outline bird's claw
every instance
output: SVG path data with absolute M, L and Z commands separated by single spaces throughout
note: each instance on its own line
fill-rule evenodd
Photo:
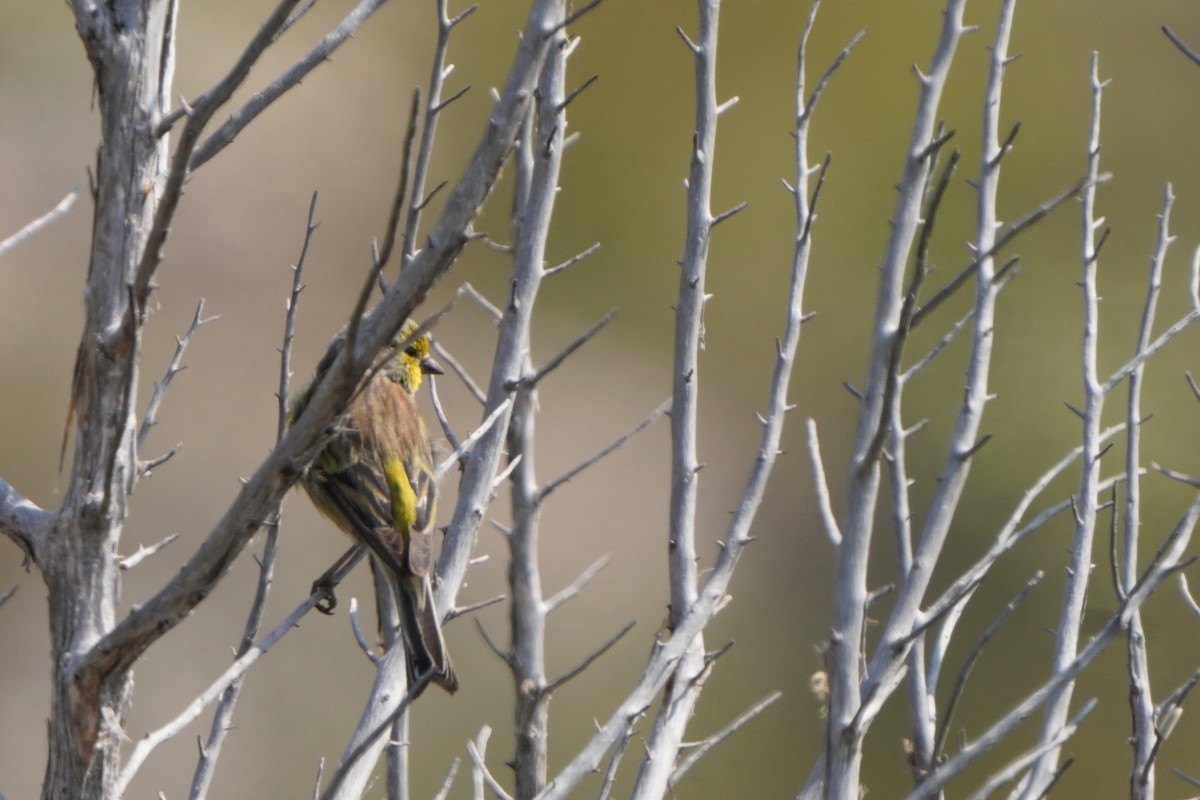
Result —
M 322 595 L 313 608 L 326 615 L 332 615 L 338 603 L 332 582 L 324 576 L 313 583 L 311 593 Z

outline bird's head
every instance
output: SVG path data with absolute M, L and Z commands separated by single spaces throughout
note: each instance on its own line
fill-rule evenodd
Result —
M 430 343 L 427 334 L 414 336 L 420 326 L 408 319 L 395 337 L 396 353 L 385 368 L 387 376 L 413 393 L 417 391 L 425 374 L 443 374 L 444 370 L 430 355 Z

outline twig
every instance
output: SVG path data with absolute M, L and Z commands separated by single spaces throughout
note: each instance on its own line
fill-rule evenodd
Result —
M 1193 786 L 1200 787 L 1200 778 L 1193 777 L 1176 767 L 1172 767 L 1172 771 L 1175 775 Z
M 1068 201 L 1077 197 L 1090 187 L 1108 182 L 1109 176 L 1100 174 L 1094 183 L 1085 178 L 1046 201 L 1006 228 L 1003 233 L 996 237 L 993 245 L 979 253 L 956 275 L 915 310 L 912 324 L 917 325 L 930 313 L 953 294 L 966 280 L 972 276 L 983 262 L 994 257 L 1018 235 Z
M 432 347 L 440 362 L 445 363 L 460 379 L 476 400 L 482 404 L 486 403 L 486 394 L 471 377 L 453 355 L 438 341 L 432 341 Z
M 321 757 L 318 761 L 317 773 L 313 789 L 312 800 L 319 800 L 320 787 L 323 776 L 325 761 L 324 757 Z
M 396 241 L 400 219 L 408 187 L 409 167 L 412 145 L 416 131 L 417 120 L 419 113 L 420 93 L 419 89 L 414 89 L 410 106 L 409 119 L 402 146 L 400 172 L 397 188 L 389 215 L 382 244 L 376 260 L 381 266 L 386 264 L 390 257 Z
M 461 758 L 455 757 L 450 764 L 447 774 L 438 790 L 431 800 L 446 800 L 452 787 L 461 763 Z
M 584 587 L 588 585 L 597 575 L 611 563 L 612 558 L 611 554 L 606 554 L 596 561 L 586 569 L 570 584 L 549 598 L 544 601 L 545 612 L 549 614 L 566 602 L 576 597 Z
M 485 725 L 478 736 L 479 745 L 474 741 L 468 740 L 466 747 L 474 767 L 477 780 L 483 780 L 487 785 L 500 800 L 513 800 L 489 771 L 484 760 L 483 752 L 486 747 L 486 743 L 490 735 L 490 727 Z
M 1198 620 L 1200 620 L 1200 604 L 1197 604 L 1189 589 L 1187 579 L 1185 573 L 1180 573 L 1178 577 L 1178 587 L 1187 607 Z
M 291 354 L 295 331 L 295 323 L 299 300 L 304 287 L 302 280 L 303 270 L 312 236 L 316 229 L 315 214 L 318 194 L 315 190 L 311 197 L 300 254 L 295 265 L 292 266 L 293 276 L 291 290 L 285 305 L 286 309 L 283 338 L 280 350 L 280 366 L 279 387 L 276 395 L 278 403 L 277 434 L 277 441 L 281 440 L 286 430 L 288 411 L 287 407 L 291 375 Z
M 462 441 L 451 455 L 441 461 L 437 466 L 434 473 L 435 482 L 440 481 L 452 466 L 456 464 L 463 455 L 468 453 L 481 438 L 490 431 L 500 421 L 512 402 L 506 399 L 499 404 L 483 422 L 483 423 Z
M 933 757 L 938 758 L 942 755 L 953 718 L 954 712 L 964 692 L 967 680 L 974 666 L 982 655 L 984 649 L 1000 628 L 1012 615 L 1028 595 L 1044 577 L 1044 572 L 1038 571 L 1022 588 L 1014 598 L 1007 604 L 979 638 L 969 652 L 958 675 L 938 727 L 934 742 Z
M 1043 755 L 1050 748 L 1059 747 L 1074 735 L 1082 721 L 1097 706 L 1097 701 L 1093 698 L 1086 703 L 1070 720 L 1053 741 L 1033 748 L 1012 761 L 1002 769 L 991 776 L 980 789 L 970 795 L 970 800 L 984 800 L 989 797 L 1001 786 L 1015 779 L 1032 762 Z
M 702 741 L 672 773 L 668 783 L 672 792 L 689 769 L 716 746 L 735 733 L 777 701 L 782 697 L 782 692 L 774 691 L 744 712 L 724 728 Z
M 666 400 L 635 426 L 624 433 L 605 447 L 559 476 L 545 483 L 538 491 L 538 502 L 542 502 L 555 490 L 618 449 L 631 439 L 656 422 L 670 409 L 671 400 Z
M 616 309 L 612 309 L 599 320 L 562 350 L 546 362 L 532 374 L 521 378 L 519 384 L 525 386 L 535 386 L 550 373 L 581 347 L 592 339 L 614 319 L 617 313 Z M 514 384 L 508 388 L 515 390 L 518 386 Z
M 543 277 L 549 277 L 569 269 L 578 263 L 591 256 L 600 249 L 601 245 L 598 241 L 587 248 L 564 262 L 553 267 L 546 269 L 543 274 Z
M 121 571 L 127 571 L 135 567 L 145 559 L 154 555 L 178 539 L 179 535 L 174 533 L 169 535 L 157 543 L 149 547 L 143 546 L 139 546 L 138 550 L 129 556 L 122 559 L 118 562 L 118 566 Z
M 502 594 L 460 607 L 451 608 L 444 617 L 444 621 L 448 621 L 474 612 L 481 609 L 503 602 L 507 596 Z
M 841 543 L 842 537 L 832 505 L 818 438 L 815 420 L 810 418 L 807 422 L 808 437 L 810 460 L 814 475 L 814 482 L 821 516 L 827 536 L 835 548 Z
M 557 26 L 555 32 L 562 30 L 569 26 L 600 5 L 603 0 L 591 0 L 568 15 Z
M 494 323 L 499 323 L 503 316 L 503 312 L 490 301 L 469 282 L 464 282 L 459 290 L 464 293 L 472 300 L 483 310 L 487 313 Z
M 56 221 L 70 211 L 78 197 L 81 190 L 77 186 L 61 200 L 53 209 L 28 223 L 15 233 L 0 241 L 0 258 L 4 257 L 7 253 L 43 229 Z
M 617 770 L 630 741 L 634 734 L 634 726 L 635 719 L 630 719 L 622 735 L 614 747 L 607 766 L 602 784 L 596 800 L 607 800 L 615 781 Z
M 489 634 L 481 621 L 477 618 L 475 621 L 477 629 L 484 641 L 496 656 L 507 665 L 512 668 L 514 664 L 514 659 L 513 655 L 498 644 Z
M 205 300 L 201 299 L 197 304 L 193 318 L 186 332 L 180 337 L 176 337 L 176 348 L 162 379 L 156 382 L 137 436 L 137 445 L 140 450 L 155 423 L 158 411 L 166 391 L 174 377 L 185 368 L 181 364 L 183 354 L 195 333 L 202 327 L 220 318 L 220 314 L 204 319 L 202 315 Z
M 161 455 L 145 461 L 139 460 L 138 467 L 138 480 L 151 476 L 156 468 L 167 462 L 181 451 L 182 447 L 182 442 L 175 444 L 172 448 Z
M 1163 24 L 1162 31 L 1180 51 L 1194 63 L 1200 65 L 1200 54 L 1189 47 L 1177 36 L 1169 26 Z
M 352 629 L 353 634 L 360 649 L 364 654 L 377 667 L 382 659 L 380 654 L 376 652 L 374 647 L 368 642 L 360 626 L 357 613 L 358 609 L 357 598 L 352 597 L 349 604 L 348 615 Z
M 412 197 L 405 222 L 402 252 L 402 265 L 410 259 L 415 251 L 417 234 L 421 212 L 428 201 L 426 194 L 426 183 L 438 118 L 445 106 L 442 102 L 442 91 L 445 79 L 453 68 L 445 67 L 450 35 L 455 27 L 476 10 L 473 4 L 455 18 L 449 17 L 447 0 L 437 0 L 436 8 L 437 20 L 437 38 L 431 66 L 421 136 L 413 169 Z
M 1151 686 L 1146 634 L 1139 609 L 1132 614 L 1126 638 L 1130 712 L 1132 719 L 1131 743 L 1135 752 L 1131 770 L 1131 796 L 1140 800 L 1153 799 L 1155 776 L 1152 769 L 1160 742 Z M 1121 569 L 1115 557 L 1113 567 L 1120 578 L 1117 587 L 1118 597 L 1137 577 L 1141 520 L 1140 464 L 1141 454 L 1141 399 L 1144 376 L 1144 362 L 1131 371 L 1128 378 L 1126 413 L 1126 472 L 1130 476 L 1125 488 L 1125 543 Z M 1135 346 L 1137 354 L 1146 351 L 1151 341 L 1167 251 L 1174 238 L 1169 232 L 1170 214 L 1174 199 L 1171 184 L 1166 183 L 1159 218 L 1157 245 L 1151 260 L 1141 323 Z
M 566 683 L 580 674 L 603 655 L 635 626 L 635 621 L 630 620 L 618 631 L 593 651 L 574 667 L 568 670 L 556 678 L 548 681 L 543 693 L 549 695 Z
M 438 382 L 432 374 L 428 379 L 431 402 L 443 434 L 452 449 L 457 450 L 461 444 L 454 432 L 441 402 L 438 386 Z M 459 467 L 463 465 L 462 460 Z

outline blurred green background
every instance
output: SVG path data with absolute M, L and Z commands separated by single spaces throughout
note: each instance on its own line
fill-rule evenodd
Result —
M 426 83 L 433 36 L 433 1 L 395 0 L 317 71 L 193 178 L 174 226 L 144 346 L 143 405 L 200 299 L 220 319 L 196 336 L 147 446 L 150 456 L 183 442 L 181 454 L 136 488 L 123 551 L 178 533 L 181 540 L 125 577 L 125 606 L 149 596 L 198 545 L 272 443 L 282 312 L 312 190 L 319 190 L 318 228 L 307 263 L 294 366 L 303 380 L 350 309 L 390 203 L 411 87 Z M 816 419 L 836 504 L 857 406 L 840 384 L 861 380 L 879 265 L 917 91 L 909 65 L 927 65 L 940 22 L 941 2 L 826 2 L 809 45 L 811 69 L 819 72 L 861 27 L 869 33 L 829 86 L 813 127 L 813 157 L 834 154 L 818 220 L 806 307 L 818 316 L 806 326 L 791 394 L 800 407 L 731 591 L 734 600 L 708 629 L 707 646 L 737 643 L 718 663 L 698 708 L 691 738 L 703 738 L 775 688 L 784 699 L 699 764 L 675 792 L 682 798 L 781 797 L 796 791 L 821 748 L 820 706 L 807 687 L 827 635 L 832 551 L 816 519 L 802 420 Z M 568 152 L 548 259 L 557 263 L 599 240 L 598 254 L 545 285 L 534 332 L 534 361 L 546 359 L 612 306 L 618 320 L 543 387 L 537 470 L 549 480 L 632 425 L 669 394 L 672 318 L 692 120 L 691 63 L 673 28 L 695 29 L 693 2 L 610 0 L 573 27 L 583 40 L 570 64 L 573 85 L 601 76 L 570 108 L 570 127 L 582 137 Z M 1092 50 L 1111 86 L 1104 97 L 1102 166 L 1115 177 L 1098 195 L 1112 232 L 1101 258 L 1103 371 L 1117 367 L 1132 350 L 1164 182 L 1173 181 L 1177 198 L 1161 321 L 1186 309 L 1186 265 L 1198 241 L 1200 72 L 1164 39 L 1162 23 L 1200 47 L 1200 15 L 1194 2 L 1059 1 L 1018 6 L 1002 120 L 1024 126 L 1002 174 L 1001 217 L 1009 221 L 1083 176 Z M 720 122 L 714 210 L 748 200 L 749 209 L 718 228 L 710 257 L 706 349 L 702 364 L 700 532 L 704 567 L 710 564 L 754 454 L 789 266 L 795 219 L 779 178 L 791 180 L 796 44 L 809 4 L 740 0 L 722 9 L 718 93 L 741 100 Z M 550 771 L 565 763 L 632 686 L 665 613 L 665 527 L 669 469 L 665 421 L 554 495 L 543 517 L 544 588 L 552 593 L 606 552 L 613 564 L 550 622 L 550 672 L 564 671 L 630 618 L 639 624 L 607 657 L 555 696 Z M 1079 439 L 1078 421 L 1062 404 L 1079 402 L 1079 215 L 1072 202 L 1014 245 L 1024 271 L 1000 298 L 989 433 L 941 567 L 938 586 L 981 552 L 1027 485 Z M 90 215 L 86 198 L 70 215 L 0 263 L 0 474 L 42 506 L 56 506 L 62 485 L 56 462 L 81 314 Z M 309 797 L 319 758 L 335 763 L 372 680 L 344 613 L 306 620 L 250 673 L 211 797 Z M 64 4 L 0 0 L 0 238 L 87 182 L 97 137 L 90 71 Z M 1060 518 L 1004 561 L 967 611 L 943 681 L 947 689 L 973 639 L 1037 568 L 1049 576 L 984 653 L 955 722 L 970 738 L 1046 677 L 1071 526 Z M 7 538 L 0 541 L 0 589 L 20 588 L 0 613 L 0 791 L 13 800 L 37 795 L 44 763 L 48 662 L 44 586 Z M 431 691 L 414 711 L 414 796 L 429 797 L 482 723 L 493 727 L 488 763 L 503 779 L 510 754 L 511 680 L 467 619 L 447 631 L 464 689 L 453 699 Z M 130 738 L 161 725 L 228 666 L 257 572 L 248 552 L 205 605 L 139 664 Z M 501 83 L 527 3 L 486 0 L 452 38 L 448 89 L 473 88 L 441 118 L 431 180 L 456 178 L 487 117 L 489 87 Z M 931 287 L 968 261 L 982 88 L 998 4 L 973 2 L 966 17 L 982 31 L 963 40 L 942 113 L 965 157 L 939 223 Z M 1101 704 L 1066 750 L 1080 759 L 1058 786 L 1062 796 L 1119 796 L 1127 790 L 1129 726 L 1121 646 L 1114 646 L 1082 679 L 1075 704 L 1097 695 Z M 1195 367 L 1196 334 L 1189 332 L 1152 365 L 1147 384 L 1146 459 L 1196 474 L 1200 411 L 1182 375 Z M 271 4 L 212 0 L 182 4 L 176 94 L 192 98 L 221 77 Z M 963 342 L 956 343 L 910 391 L 906 421 L 932 420 L 911 446 L 917 518 L 931 492 L 962 383 Z M 285 504 L 282 549 L 267 619 L 280 620 L 346 544 L 295 494 Z M 1200 628 L 1169 590 L 1146 607 L 1156 700 L 1191 674 L 1200 659 Z M 864 782 L 874 797 L 899 797 L 908 787 L 901 694 L 868 737 Z M 203 721 L 159 749 L 128 796 L 185 796 Z M 438 338 L 483 381 L 494 343 L 487 318 L 463 300 L 437 330 Z M 241 101 L 320 38 L 351 4 L 324 2 L 264 57 Z M 430 309 L 467 280 L 501 303 L 508 273 L 506 257 L 472 244 L 437 290 Z M 1188 712 L 1159 754 L 1164 795 L 1187 793 L 1168 765 L 1199 775 L 1200 723 Z M 1151 553 L 1190 497 L 1190 490 L 1154 475 L 1146 480 L 1145 552 Z M 505 546 L 494 529 L 484 528 L 463 603 L 504 592 Z M 1114 606 L 1103 545 L 1098 551 L 1087 629 L 1098 627 Z M 441 379 L 439 388 L 460 431 L 478 423 L 478 409 L 454 379 Z M 1033 740 L 1034 722 L 952 790 L 960 795 Z M 507 186 L 502 184 L 477 228 L 506 241 Z M 927 321 L 909 354 L 933 343 L 964 308 L 960 300 Z M 894 546 L 882 516 L 872 585 L 891 581 Z M 504 606 L 477 614 L 495 639 L 507 639 Z M 370 604 L 366 569 L 340 592 Z M 1073 491 L 1075 473 L 1059 482 L 1042 506 Z M 469 796 L 465 763 L 451 797 Z M 1106 475 L 1118 470 L 1119 448 L 1107 457 Z M 641 748 L 629 752 L 624 787 Z M 503 497 L 491 515 L 507 520 Z

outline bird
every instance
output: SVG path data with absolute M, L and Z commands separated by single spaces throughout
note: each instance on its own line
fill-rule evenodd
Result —
M 425 375 L 444 373 L 430 354 L 430 338 L 408 319 L 394 338 L 386 360 L 363 379 L 343 413 L 334 422 L 327 440 L 298 481 L 317 509 L 343 532 L 365 545 L 394 578 L 410 688 L 428 673 L 432 682 L 453 694 L 458 688 L 458 680 L 447 651 L 433 594 L 431 575 L 437 491 L 430 440 L 416 398 Z M 288 405 L 288 426 L 298 419 L 310 401 L 312 393 L 345 344 L 345 331 L 335 336 L 309 384 L 295 393 Z M 329 614 L 336 604 L 329 579 L 338 564 L 314 583 L 314 592 L 323 591 L 326 601 L 317 608 Z

